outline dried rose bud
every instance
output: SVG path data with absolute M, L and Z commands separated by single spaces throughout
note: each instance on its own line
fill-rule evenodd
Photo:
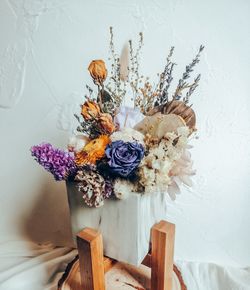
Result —
M 82 106 L 81 114 L 85 120 L 90 120 L 96 118 L 100 115 L 100 110 L 99 105 L 92 101 L 86 101 Z
M 102 60 L 93 60 L 90 64 L 88 68 L 88 69 L 93 80 L 96 84 L 102 84 L 105 80 L 107 76 L 107 70 L 105 64 L 106 63 Z
M 107 134 L 112 134 L 115 130 L 115 126 L 113 122 L 112 117 L 110 114 L 106 113 L 102 113 L 102 115 L 101 113 L 98 119 L 98 122 L 102 130 Z

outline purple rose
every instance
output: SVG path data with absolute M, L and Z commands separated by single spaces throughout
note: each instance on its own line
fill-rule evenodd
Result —
M 138 166 L 144 155 L 144 149 L 142 145 L 136 142 L 125 142 L 120 140 L 118 141 L 113 142 L 107 146 L 105 152 L 108 159 L 108 163 L 111 170 L 113 172 L 120 176 L 125 177 L 129 176 Z

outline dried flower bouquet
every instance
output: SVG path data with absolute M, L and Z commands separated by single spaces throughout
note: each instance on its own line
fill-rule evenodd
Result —
M 77 182 L 78 191 L 82 194 L 83 200 L 89 207 L 98 207 L 104 204 L 105 199 L 111 198 L 126 199 L 131 192 L 140 193 L 167 192 L 173 200 L 179 192 L 182 183 L 188 186 L 192 185 L 190 176 L 194 174 L 189 148 L 189 141 L 196 128 L 196 118 L 195 113 L 189 104 L 190 97 L 197 87 L 200 79 L 200 73 L 195 77 L 193 81 L 189 81 L 194 68 L 200 59 L 200 55 L 204 48 L 200 46 L 198 53 L 185 70 L 175 89 L 170 94 L 170 89 L 173 78 L 173 72 L 175 64 L 172 60 L 174 47 L 171 47 L 165 66 L 156 85 L 152 84 L 149 79 L 141 75 L 139 71 L 139 61 L 141 49 L 143 45 L 143 33 L 139 34 L 139 44 L 136 50 L 131 41 L 124 47 L 120 56 L 115 53 L 112 27 L 110 30 L 111 69 L 109 73 L 103 60 L 93 60 L 88 67 L 89 72 L 97 89 L 96 95 L 93 89 L 87 86 L 89 93 L 82 105 L 80 115 L 74 115 L 79 123 L 75 135 L 70 138 L 67 150 L 56 149 L 51 144 L 45 143 L 31 147 L 31 153 L 37 162 L 53 175 L 56 180 L 73 180 Z M 124 105 L 126 95 L 133 102 L 132 106 Z

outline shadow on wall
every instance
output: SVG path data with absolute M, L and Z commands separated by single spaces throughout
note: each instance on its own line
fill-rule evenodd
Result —
M 22 236 L 31 241 L 38 243 L 43 243 L 50 242 L 57 246 L 73 246 L 70 219 L 66 189 L 64 182 L 56 182 L 53 180 L 50 181 L 47 179 L 41 181 L 40 185 L 36 186 L 34 195 L 37 197 L 31 205 L 29 210 L 21 214 L 20 221 L 20 227 Z

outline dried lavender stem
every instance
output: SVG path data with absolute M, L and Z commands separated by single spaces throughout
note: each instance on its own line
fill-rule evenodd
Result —
M 171 83 L 173 79 L 172 74 L 175 63 L 172 62 L 171 59 L 172 56 L 174 51 L 174 47 L 171 47 L 169 53 L 167 57 L 167 62 L 165 66 L 164 71 L 160 74 L 160 78 L 159 83 L 157 86 L 157 89 L 155 90 L 157 93 L 157 99 L 154 105 L 157 106 L 161 105 L 168 102 L 168 91 Z
M 181 79 L 179 80 L 178 85 L 175 92 L 173 96 L 173 99 L 178 100 L 181 98 L 181 92 L 185 89 L 190 87 L 189 83 L 188 85 L 186 81 L 188 78 L 189 80 L 190 75 L 194 68 L 196 64 L 198 64 L 200 60 L 200 55 L 204 48 L 204 47 L 205 46 L 201 45 L 197 54 L 193 60 L 190 64 L 186 66 L 185 72 L 183 74 Z

